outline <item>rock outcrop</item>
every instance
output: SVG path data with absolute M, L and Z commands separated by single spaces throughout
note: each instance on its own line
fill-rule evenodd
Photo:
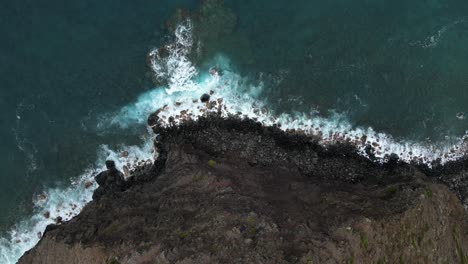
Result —
M 134 184 L 124 192 L 110 193 L 88 204 L 77 217 L 60 225 L 49 227 L 39 244 L 23 256 L 18 263 L 270 263 L 468 263 L 468 225 L 466 213 L 458 196 L 425 170 L 393 160 L 391 164 L 379 165 L 357 155 L 352 147 L 339 145 L 325 149 L 316 144 L 313 139 L 299 134 L 287 134 L 274 127 L 263 127 L 252 120 L 208 118 L 167 128 L 153 127 L 159 135 L 155 145 L 160 155 L 154 165 L 138 171 Z

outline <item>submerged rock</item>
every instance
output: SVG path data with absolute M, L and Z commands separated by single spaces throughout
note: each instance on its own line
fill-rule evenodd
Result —
M 160 154 L 152 167 L 140 170 L 133 183 L 125 192 L 116 192 L 89 203 L 78 216 L 67 222 L 48 228 L 38 245 L 24 255 L 18 263 L 403 263 L 460 263 L 468 251 L 468 231 L 467 216 L 459 199 L 446 185 L 435 183 L 428 177 L 464 173 L 464 166 L 441 169 L 430 173 L 422 168 L 398 162 L 396 156 L 392 157 L 393 166 L 382 166 L 358 155 L 353 147 L 346 145 L 335 145 L 324 149 L 301 134 L 287 134 L 275 127 L 263 127 L 255 121 L 209 117 L 180 125 L 154 129 L 159 135 L 156 146 Z

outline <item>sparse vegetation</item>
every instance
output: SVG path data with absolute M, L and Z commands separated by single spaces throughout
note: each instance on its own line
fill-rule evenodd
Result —
M 247 219 L 247 223 L 250 225 L 256 225 L 257 221 L 257 218 L 254 216 L 248 216 Z
M 459 235 L 459 229 L 458 227 L 454 227 L 453 230 L 453 236 L 456 246 L 456 250 L 459 257 L 460 261 L 461 264 L 468 264 L 468 254 L 467 256 L 464 252 L 464 250 L 460 242 Z
M 415 250 L 418 246 L 418 244 L 415 237 L 412 237 L 411 241 L 412 245 L 412 246 Z
M 433 191 L 428 187 L 426 187 L 425 193 L 428 198 L 432 198 L 433 196 Z
M 249 229 L 249 233 L 251 236 L 255 236 L 256 235 L 258 230 L 257 229 L 256 227 L 252 227 L 250 228 Z
M 309 255 L 309 256 L 306 257 L 306 260 L 307 264 L 313 264 L 314 263 L 313 258 L 313 257 Z
M 116 259 L 118 258 L 112 257 L 110 258 L 106 261 L 106 264 L 120 264 L 120 262 Z
M 365 250 L 366 251 L 367 251 L 369 247 L 369 243 L 367 234 L 363 232 L 361 232 L 360 235 L 360 244 L 361 248 Z
M 207 176 L 203 175 L 197 175 L 193 177 L 193 182 L 197 183 L 198 182 L 202 181 L 208 178 Z
M 385 259 L 385 258 L 380 257 L 377 262 L 377 264 L 386 264 L 387 263 Z
M 406 263 L 404 258 L 405 257 L 401 256 L 399 258 L 399 264 L 405 264 Z
M 398 190 L 396 186 L 389 186 L 391 187 L 387 188 L 387 194 L 388 196 L 392 196 L 396 194 Z
M 216 165 L 216 161 L 214 160 L 210 160 L 209 159 L 208 164 L 210 167 L 215 167 Z
M 248 232 L 251 237 L 253 237 L 257 234 L 259 230 L 258 231 L 257 224 L 258 220 L 256 216 L 252 215 L 249 215 L 246 220 L 247 228 Z
M 180 232 L 179 235 L 180 238 L 183 239 L 184 239 L 189 236 L 189 233 L 187 232 Z

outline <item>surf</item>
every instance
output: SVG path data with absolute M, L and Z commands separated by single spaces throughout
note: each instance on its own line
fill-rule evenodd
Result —
M 109 129 L 119 129 L 124 130 L 146 125 L 148 116 L 158 110 L 159 125 L 166 126 L 175 125 L 211 114 L 215 114 L 225 117 L 235 116 L 254 120 L 265 126 L 276 126 L 287 132 L 305 134 L 319 140 L 320 145 L 327 146 L 341 143 L 355 146 L 359 154 L 382 163 L 387 161 L 391 154 L 397 154 L 402 161 L 422 163 L 431 166 L 435 162 L 442 164 L 462 158 L 466 155 L 468 134 L 443 142 L 428 143 L 394 139 L 391 135 L 377 131 L 370 127 L 353 126 L 345 114 L 335 112 L 329 117 L 323 117 L 318 114 L 301 112 L 287 113 L 278 112 L 271 108 L 269 102 L 261 96 L 266 88 L 263 82 L 253 81 L 236 73 L 229 58 L 222 54 L 217 55 L 206 62 L 212 69 L 200 70 L 189 58 L 194 49 L 193 32 L 193 24 L 189 19 L 178 25 L 171 41 L 164 45 L 164 55 L 159 48 L 148 52 L 149 64 L 156 80 L 166 86 L 157 87 L 141 95 L 133 102 L 112 113 L 106 113 L 99 117 L 97 131 L 105 131 Z M 18 223 L 4 236 L 0 238 L 0 263 L 15 263 L 22 254 L 34 246 L 40 239 L 47 225 L 52 224 L 60 217 L 63 221 L 67 221 L 78 215 L 82 208 L 92 200 L 92 193 L 97 186 L 93 179 L 96 173 L 105 169 L 103 165 L 106 159 L 114 159 L 118 169 L 130 171 L 143 162 L 153 162 L 157 155 L 153 147 L 154 137 L 150 131 L 142 137 L 142 146 L 123 146 L 116 150 L 104 145 L 98 149 L 98 158 L 93 166 L 83 170 L 82 174 L 72 179 L 67 188 L 49 188 L 34 198 L 34 215 Z M 210 98 L 208 102 L 200 102 L 200 96 L 207 94 Z

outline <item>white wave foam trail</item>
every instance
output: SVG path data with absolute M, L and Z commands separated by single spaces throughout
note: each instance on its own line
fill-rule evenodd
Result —
M 172 116 L 176 124 L 188 119 L 195 120 L 209 112 L 216 112 L 225 117 L 236 115 L 256 120 L 265 125 L 276 125 L 285 131 L 292 130 L 321 138 L 320 143 L 325 146 L 339 142 L 347 142 L 356 146 L 360 154 L 366 156 L 366 146 L 372 146 L 376 157 L 383 161 L 386 154 L 397 153 L 402 160 L 409 162 L 416 159 L 428 164 L 439 159 L 442 163 L 464 157 L 466 147 L 463 142 L 468 136 L 461 138 L 454 144 L 429 145 L 416 142 L 401 142 L 384 133 L 378 133 L 371 128 L 353 127 L 344 115 L 339 114 L 326 118 L 316 115 L 301 113 L 289 114 L 285 113 L 277 115 L 268 108 L 268 103 L 261 99 L 264 84 L 251 85 L 249 81 L 230 70 L 230 64 L 228 59 L 220 55 L 212 61 L 214 68 L 208 73 L 201 75 L 188 58 L 192 49 L 192 25 L 190 21 L 186 21 L 175 30 L 175 43 L 165 45 L 164 50 L 158 49 L 150 53 L 150 62 L 156 78 L 168 83 L 168 87 L 155 89 L 140 96 L 136 102 L 123 108 L 99 126 L 104 129 L 108 126 L 118 126 L 126 128 L 145 123 L 150 113 L 161 109 L 158 115 L 162 125 L 168 125 Z M 19 223 L 9 233 L 7 237 L 0 238 L 0 263 L 15 263 L 24 252 L 34 246 L 47 225 L 53 222 L 59 215 L 65 221 L 78 214 L 85 205 L 90 201 L 96 185 L 85 188 L 93 179 L 96 169 L 89 169 L 75 179 L 69 187 L 49 189 L 35 200 L 35 215 Z M 153 160 L 152 138 L 146 138 L 145 143 L 142 147 L 123 147 L 115 152 L 105 146 L 101 147 L 95 168 L 104 169 L 101 165 L 109 158 L 115 160 L 118 168 L 135 166 L 140 161 Z M 199 99 L 203 93 L 211 94 L 210 103 L 201 103 Z M 121 155 L 122 151 L 127 151 L 129 155 Z M 48 211 L 49 217 L 45 216 Z
M 384 133 L 378 133 L 371 128 L 353 127 L 343 115 L 337 114 L 329 118 L 301 113 L 275 115 L 273 111 L 268 110 L 267 104 L 252 96 L 258 89 L 239 88 L 239 77 L 232 73 L 225 71 L 223 76 L 208 77 L 208 79 L 198 84 L 199 93 L 186 94 L 187 100 L 164 102 L 165 107 L 159 114 L 161 125 L 169 125 L 169 117 L 175 117 L 176 124 L 186 119 L 191 119 L 195 120 L 209 112 L 216 112 L 225 117 L 232 115 L 238 115 L 256 120 L 267 126 L 276 125 L 285 131 L 292 130 L 322 138 L 320 142 L 324 146 L 340 142 L 347 142 L 356 146 L 360 154 L 367 156 L 366 146 L 371 145 L 376 158 L 384 161 L 387 155 L 394 153 L 406 162 L 417 161 L 425 163 L 429 165 L 434 161 L 438 160 L 443 163 L 463 157 L 465 153 L 464 138 L 460 138 L 457 143 L 452 145 L 440 144 L 439 146 L 406 141 L 401 142 Z M 200 93 L 208 93 L 214 92 L 211 96 L 211 103 L 205 104 L 197 100 Z M 155 104 L 153 110 L 157 109 L 162 106 Z
M 439 42 L 443 36 L 446 32 L 459 24 L 463 23 L 465 22 L 465 18 L 461 18 L 461 19 L 455 21 L 449 24 L 444 26 L 435 33 L 435 34 L 428 37 L 422 41 L 414 41 L 409 44 L 413 46 L 417 45 L 425 49 L 434 48 L 438 46 Z
M 155 74 L 156 79 L 162 81 L 168 81 L 169 86 L 166 90 L 168 94 L 180 91 L 194 90 L 196 84 L 193 79 L 198 73 L 196 69 L 192 64 L 187 57 L 191 50 L 193 43 L 192 32 L 193 26 L 191 20 L 187 20 L 178 26 L 175 31 L 175 41 L 159 49 L 152 50 L 149 54 L 150 62 Z
M 88 169 L 81 175 L 73 180 L 67 188 L 51 188 L 36 197 L 34 201 L 34 214 L 29 218 L 18 223 L 4 236 L 0 238 L 0 263 L 5 264 L 16 263 L 22 254 L 37 244 L 47 225 L 55 223 L 60 216 L 63 221 L 68 221 L 79 213 L 86 204 L 92 200 L 92 194 L 97 186 L 94 180 L 95 173 L 106 169 L 103 165 L 106 159 L 111 159 L 115 161 L 118 168 L 124 171 L 130 171 L 142 162 L 153 161 L 153 140 L 151 135 L 145 138 L 143 146 L 125 146 L 116 151 L 111 149 L 104 145 L 100 149 L 98 153 L 98 159 L 93 169 Z M 186 56 L 192 45 L 191 31 L 192 27 L 191 22 L 187 22 L 176 29 L 176 41 L 174 45 L 169 45 L 165 48 L 171 51 L 170 56 L 162 56 L 159 51 L 154 51 L 149 55 L 160 64 L 153 63 L 152 67 L 160 73 L 157 78 L 167 80 L 169 86 L 165 90 L 157 89 L 140 96 L 136 103 L 123 108 L 109 120 L 104 119 L 98 128 L 104 129 L 109 125 L 117 125 L 123 128 L 129 128 L 136 124 L 144 123 L 149 113 L 154 111 L 154 107 L 160 107 L 166 104 L 172 104 L 177 100 L 185 100 L 189 97 L 197 96 L 198 92 L 194 88 L 196 84 L 194 78 L 198 73 Z
M 63 221 L 68 221 L 79 213 L 86 204 L 92 200 L 92 194 L 97 186 L 94 179 L 96 172 L 104 170 L 103 165 L 106 159 L 112 159 L 116 162 L 116 166 L 121 169 L 126 166 L 130 169 L 141 161 L 153 160 L 152 149 L 152 139 L 148 137 L 143 146 L 125 146 L 118 150 L 112 150 L 108 147 L 104 145 L 100 147 L 97 160 L 94 169 L 88 169 L 80 176 L 72 180 L 70 186 L 63 188 L 51 188 L 38 195 L 34 200 L 35 207 L 33 216 L 20 222 L 4 236 L 0 238 L 0 263 L 5 264 L 16 263 L 22 254 L 37 244 L 47 225 L 55 223 L 57 218 L 61 217 Z M 128 155 L 120 155 L 124 151 L 128 152 Z
M 216 112 L 225 117 L 232 115 L 238 115 L 256 120 L 265 125 L 278 125 L 284 130 L 294 130 L 321 138 L 320 143 L 326 146 L 338 142 L 347 142 L 356 146 L 360 154 L 368 157 L 369 151 L 368 146 L 372 147 L 373 155 L 381 161 L 385 161 L 387 155 L 394 153 L 407 162 L 415 161 L 422 162 L 431 166 L 431 162 L 438 161 L 442 163 L 461 158 L 466 154 L 467 147 L 465 142 L 468 136 L 457 138 L 455 143 L 443 142 L 436 144 L 428 144 L 419 142 L 399 141 L 394 139 L 391 135 L 376 132 L 371 128 L 353 127 L 344 115 L 336 114 L 329 118 L 301 113 L 275 115 L 267 106 L 268 104 L 259 98 L 263 89 L 263 85 L 253 86 L 236 73 L 230 71 L 229 60 L 222 56 L 218 56 L 212 63 L 214 67 L 209 74 L 198 74 L 188 58 L 191 50 L 189 46 L 193 44 L 191 30 L 190 20 L 176 29 L 176 43 L 165 45 L 165 50 L 169 55 L 165 58 L 153 54 L 150 58 L 156 77 L 164 76 L 169 84 L 165 94 L 159 89 L 153 94 L 149 93 L 143 97 L 147 100 L 143 105 L 148 106 L 148 113 L 158 109 L 162 109 L 159 115 L 161 125 L 169 125 L 171 116 L 176 119 L 172 122 L 178 123 L 187 119 L 195 120 L 209 112 Z M 210 103 L 203 104 L 197 98 L 204 93 L 211 93 Z M 129 118 L 132 116 L 119 113 L 118 118 Z M 139 112 L 138 108 L 128 112 Z

